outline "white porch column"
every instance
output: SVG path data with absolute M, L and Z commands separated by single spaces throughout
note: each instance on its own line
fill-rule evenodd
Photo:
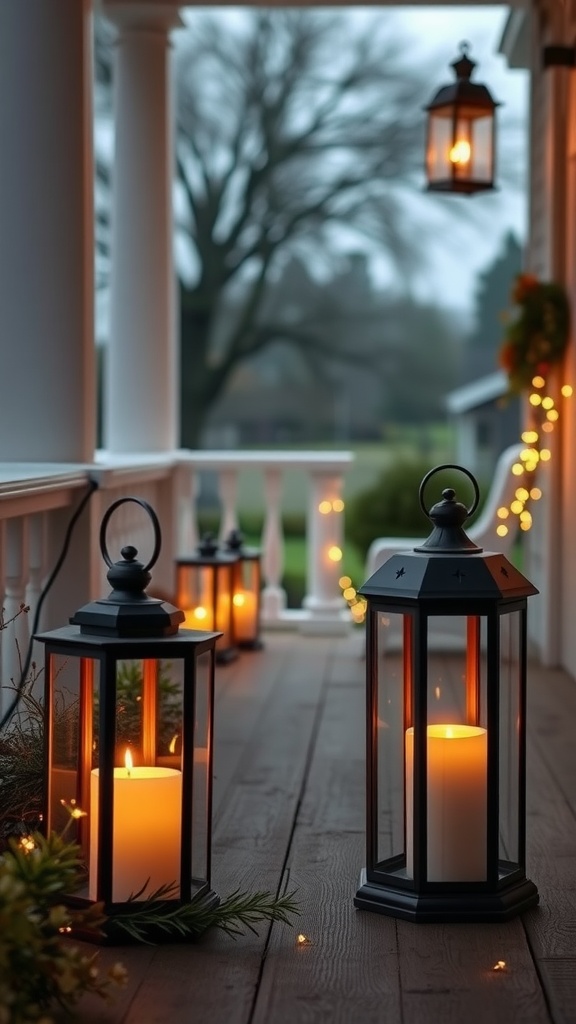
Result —
M 308 542 L 308 569 L 307 592 L 303 605 L 309 616 L 299 625 L 302 631 L 308 633 L 345 633 L 350 626 L 351 616 L 341 595 L 338 581 L 342 573 L 343 523 L 342 476 L 331 470 L 313 470 L 310 474 L 307 538 Z
M 0 3 L 0 136 L 2 152 L 0 163 L 0 336 L 3 345 L 0 372 L 0 461 L 91 461 L 95 443 L 95 419 L 93 223 L 91 0 L 10 0 Z
M 176 291 L 173 258 L 172 182 L 173 178 L 173 113 L 169 29 L 182 23 L 176 6 L 107 1 L 104 11 L 118 27 L 114 81 L 115 93 L 115 150 L 113 180 L 110 339 L 107 361 L 104 443 L 111 452 L 148 452 L 172 450 L 177 446 L 179 414 L 177 394 Z

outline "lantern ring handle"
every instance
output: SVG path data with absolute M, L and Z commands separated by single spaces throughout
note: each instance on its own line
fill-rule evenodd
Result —
M 427 483 L 433 475 L 440 471 L 448 469 L 458 470 L 467 476 L 471 482 L 474 490 L 474 500 L 471 506 L 467 510 L 467 518 L 471 516 L 476 510 L 478 506 L 480 498 L 479 486 L 476 479 L 471 472 L 464 467 L 456 464 L 442 464 L 429 471 L 424 477 L 421 482 L 419 490 L 419 498 L 420 506 L 424 514 L 429 518 L 429 512 L 424 503 L 424 490 Z
M 144 509 L 148 514 L 152 523 L 154 534 L 154 548 L 150 560 L 142 571 L 148 571 L 157 561 L 161 548 L 161 531 L 159 522 L 156 513 L 149 503 L 142 499 L 135 497 L 123 497 L 114 502 L 107 510 L 101 522 L 99 539 L 102 556 L 108 567 L 112 569 L 113 563 L 109 554 L 106 542 L 106 530 L 111 516 L 116 509 L 121 505 L 128 502 L 134 502 Z

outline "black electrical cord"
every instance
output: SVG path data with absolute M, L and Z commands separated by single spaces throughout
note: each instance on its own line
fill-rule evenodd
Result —
M 90 480 L 87 491 L 71 518 L 67 527 L 61 552 L 48 579 L 41 592 L 34 616 L 26 656 L 21 671 L 20 679 L 12 702 L 0 721 L 0 734 L 8 723 L 18 706 L 26 683 L 31 663 L 34 639 L 37 630 L 43 604 L 46 597 L 61 569 L 68 552 L 74 528 L 80 516 L 98 485 L 94 480 Z

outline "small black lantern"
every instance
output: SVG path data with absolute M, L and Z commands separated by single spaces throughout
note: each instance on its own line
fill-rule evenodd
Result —
M 470 80 L 475 64 L 468 56 L 468 43 L 461 43 L 461 56 L 451 64 L 456 74 L 456 81 L 440 88 L 426 108 L 428 115 L 426 153 L 427 186 L 429 191 L 470 194 L 494 189 L 495 147 L 495 124 L 497 104 L 485 85 L 475 83 Z
M 260 549 L 244 546 L 242 531 L 235 529 L 230 532 L 226 540 L 226 549 L 237 555 L 238 559 L 234 567 L 234 575 L 232 605 L 235 641 L 240 648 L 256 650 L 262 649 L 263 645 L 260 636 L 261 555 Z
M 166 908 L 181 907 L 200 896 L 212 903 L 219 901 L 210 886 L 214 658 L 217 633 L 178 629 L 185 616 L 176 607 L 144 593 L 161 546 L 160 528 L 154 510 L 140 498 L 123 498 L 112 504 L 101 521 L 100 544 L 112 589 L 108 597 L 93 601 L 76 612 L 67 626 L 36 636 L 45 646 L 45 686 L 47 786 L 43 821 L 48 834 L 70 825 L 86 859 L 86 882 L 82 890 L 66 896 L 69 903 L 81 908 L 102 901 L 109 916 L 108 937 L 115 938 L 114 921 L 163 889 Z M 154 552 L 146 566 L 137 560 L 135 547 L 123 547 L 121 561 L 112 563 L 106 547 L 106 527 L 115 508 L 127 501 L 137 502 L 150 516 L 155 534 Z
M 537 889 L 525 876 L 525 761 L 526 731 L 527 597 L 538 591 L 502 554 L 481 551 L 465 534 L 462 523 L 476 510 L 479 498 L 477 482 L 463 467 L 445 466 L 428 472 L 420 486 L 420 504 L 434 525 L 429 538 L 413 551 L 395 554 L 378 569 L 359 591 L 367 600 L 367 865 L 354 901 L 356 907 L 415 921 L 502 921 L 538 903 Z M 471 479 L 476 497 L 470 509 L 455 499 L 455 491 L 448 487 L 428 513 L 423 501 L 426 482 L 441 469 L 459 469 Z M 460 637 L 457 653 L 439 655 L 432 646 L 434 628 L 448 617 L 452 635 Z
M 221 663 L 230 662 L 239 655 L 234 632 L 233 607 L 232 602 L 234 590 L 235 568 L 239 557 L 236 551 L 220 551 L 212 533 L 206 533 L 199 544 L 196 553 L 178 558 L 176 562 L 176 585 L 178 606 L 184 610 L 186 628 L 217 630 L 221 635 L 216 648 L 216 660 Z

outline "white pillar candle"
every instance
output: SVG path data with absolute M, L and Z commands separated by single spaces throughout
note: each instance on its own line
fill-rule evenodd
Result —
M 113 877 L 112 902 L 124 902 L 148 882 L 146 890 L 139 898 L 146 899 L 161 886 L 180 881 L 180 871 L 182 775 L 179 771 L 164 767 L 145 766 L 129 768 L 114 768 L 114 810 L 112 871 Z M 99 769 L 91 771 L 89 899 L 97 900 L 98 815 Z
M 487 805 L 487 732 L 484 728 L 457 724 L 436 724 L 427 727 L 427 872 L 429 881 L 458 882 L 482 881 L 486 879 Z M 406 731 L 406 840 L 407 874 L 413 878 L 413 791 L 414 731 L 412 727 Z

